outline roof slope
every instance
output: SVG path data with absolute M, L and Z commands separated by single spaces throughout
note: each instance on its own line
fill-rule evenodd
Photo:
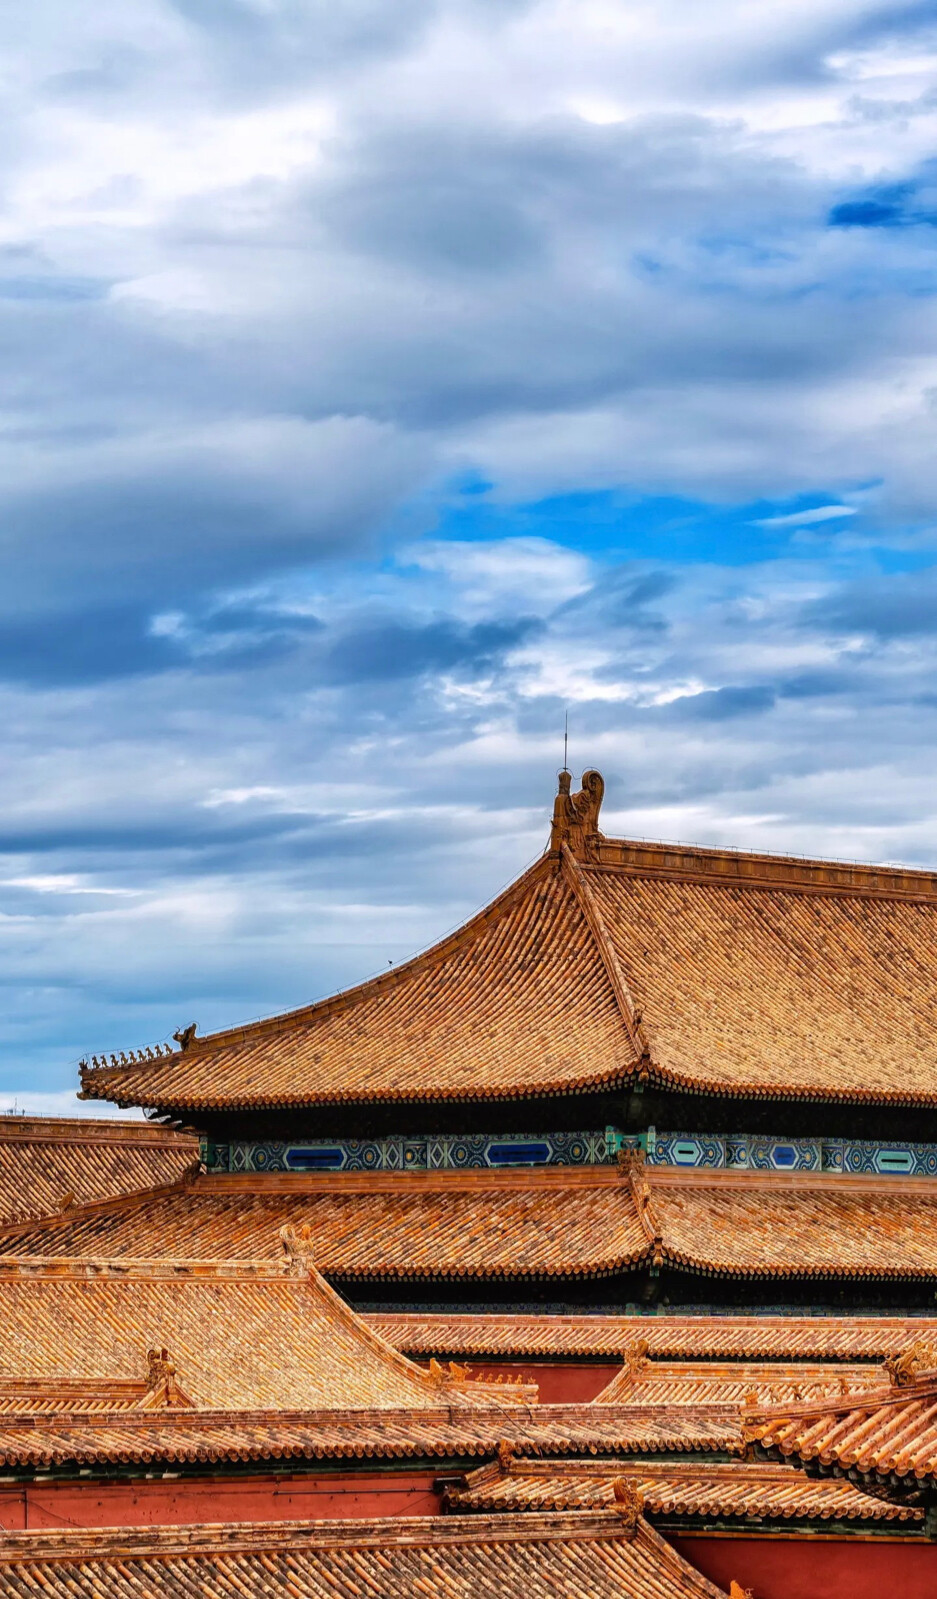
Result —
M 84 1095 L 186 1112 L 369 1100 L 487 1099 L 583 1091 L 639 1075 L 669 1085 L 728 1095 L 937 1104 L 937 874 L 608 839 L 596 831 L 595 790 L 587 833 L 554 825 L 553 849 L 484 912 L 417 959 L 328 1001 L 232 1031 L 185 1040 L 183 1051 L 154 1059 L 98 1061 L 81 1073 Z
M 222 1107 L 291 1105 L 341 1101 L 513 1097 L 590 1087 L 622 1079 L 638 1051 L 623 1022 L 611 980 L 569 875 L 555 860 L 540 861 L 490 907 L 429 952 L 359 987 L 314 1006 L 247 1027 L 192 1040 L 184 1052 L 141 1063 L 82 1070 L 84 1097 L 111 1098 L 124 1105 L 177 1105 L 192 1110 Z
M 90 1208 L 66 1222 L 0 1235 L 0 1250 L 13 1255 L 33 1254 L 257 1259 L 277 1256 L 277 1229 L 286 1222 L 302 1222 L 311 1228 L 313 1257 L 322 1271 L 340 1277 L 492 1277 L 594 1274 L 620 1269 L 644 1257 L 648 1247 L 631 1196 L 615 1171 L 568 1168 L 539 1173 L 389 1174 L 285 1176 L 278 1178 L 204 1177 L 186 1189 L 168 1189 L 148 1202 Z
M 0 1252 L 7 1256 L 41 1255 L 126 1258 L 276 1259 L 278 1228 L 287 1222 L 309 1226 L 312 1258 L 331 1278 L 376 1280 L 597 1277 L 653 1263 L 720 1276 L 913 1279 L 937 1278 L 937 1187 L 931 1179 L 854 1177 L 642 1168 L 640 1178 L 603 1168 L 548 1168 L 540 1171 L 210 1176 L 159 1193 L 86 1207 L 65 1219 L 0 1231 Z
M 869 894 L 761 885 L 727 886 L 712 881 L 674 880 L 652 873 L 642 876 L 622 867 L 584 868 L 640 1014 L 656 1077 L 665 1082 L 748 1096 L 812 1097 L 934 1102 L 937 1092 L 937 896 L 915 901 Z
M 125 1383 L 146 1372 L 147 1349 L 165 1347 L 189 1403 L 201 1410 L 432 1409 L 444 1400 L 458 1406 L 490 1400 L 490 1385 L 455 1382 L 427 1373 L 387 1344 L 301 1258 L 295 1274 L 285 1275 L 277 1267 L 143 1262 L 95 1262 L 90 1270 L 62 1261 L 7 1263 L 0 1271 L 0 1391 L 12 1409 L 18 1384 L 24 1397 L 21 1409 L 69 1409 L 74 1383 Z M 494 1390 L 505 1403 L 510 1402 L 511 1388 Z M 44 1388 L 44 1403 L 34 1403 Z
M 615 1485 L 623 1480 L 643 1497 L 645 1514 L 660 1518 L 739 1518 L 775 1521 L 798 1519 L 873 1522 L 922 1520 L 922 1511 L 908 1506 L 890 1504 L 840 1481 L 815 1481 L 788 1466 L 741 1462 L 699 1464 L 665 1461 L 613 1464 L 598 1460 L 520 1459 L 513 1457 L 483 1465 L 467 1475 L 463 1486 L 448 1490 L 445 1503 L 457 1512 L 567 1511 L 611 1507 L 616 1503 Z
M 525 1594 L 530 1599 L 554 1599 L 557 1594 L 574 1594 L 581 1599 L 723 1599 L 722 1592 L 692 1568 L 643 1521 L 631 1530 L 613 1511 L 565 1516 L 396 1518 L 380 1521 L 259 1524 L 252 1526 L 24 1533 L 5 1536 L 0 1557 L 0 1594 L 97 1599 L 104 1592 L 116 1599 L 139 1599 L 140 1594 L 171 1591 L 224 1599 L 233 1594 L 288 1592 L 297 1599 L 358 1599 L 363 1593 L 405 1596 L 445 1593 L 451 1599 L 477 1599 L 481 1593 Z
M 198 1143 L 194 1138 L 140 1122 L 97 1122 L 79 1118 L 4 1117 L 0 1117 L 0 1223 L 27 1220 L 59 1212 L 73 1205 L 152 1188 L 176 1180 L 198 1160 Z

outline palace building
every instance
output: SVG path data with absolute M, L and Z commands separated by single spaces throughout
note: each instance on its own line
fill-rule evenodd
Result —
M 0 1594 L 183 1593 L 546 1595 L 787 1599 L 934 1595 L 937 1580 L 937 873 L 611 839 L 600 830 L 603 778 L 590 770 L 577 791 L 562 772 L 545 854 L 479 915 L 416 959 L 320 1003 L 205 1037 L 188 1024 L 165 1046 L 82 1062 L 81 1096 L 146 1111 L 147 1122 L 8 1121 L 0 1133 Z

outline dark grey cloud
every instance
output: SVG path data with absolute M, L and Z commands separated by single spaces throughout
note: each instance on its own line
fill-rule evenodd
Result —
M 937 635 L 937 573 L 932 567 L 923 571 L 885 575 L 842 586 L 823 599 L 812 601 L 805 609 L 805 620 L 832 632 L 874 636 L 885 641 L 927 635 Z

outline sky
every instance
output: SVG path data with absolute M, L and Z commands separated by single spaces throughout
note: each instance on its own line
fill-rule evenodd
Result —
M 194 1019 L 202 1032 L 302 1004 L 385 969 L 463 921 L 543 851 L 568 713 L 571 767 L 599 766 L 607 781 L 603 826 L 611 834 L 935 866 L 937 851 L 937 7 L 878 0 L 322 0 L 32 0 L 0 21 L 0 1107 L 72 1114 L 80 1057 L 153 1044 Z

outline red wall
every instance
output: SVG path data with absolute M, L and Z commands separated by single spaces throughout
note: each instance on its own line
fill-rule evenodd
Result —
M 341 1476 L 261 1476 L 236 1480 L 207 1478 L 169 1481 L 29 1485 L 0 1488 L 0 1530 L 86 1526 L 172 1525 L 220 1521 L 241 1522 L 276 1520 L 436 1514 L 440 1509 L 440 1496 L 431 1489 L 437 1473 L 426 1471 L 388 1475 L 379 1473 Z
M 674 1536 L 669 1540 L 686 1559 L 727 1592 L 732 1579 L 752 1591 L 755 1599 L 934 1599 L 937 1594 L 937 1544 L 918 1543 L 899 1538 L 887 1541 L 870 1538 L 778 1537 L 719 1537 Z
M 594 1399 L 621 1369 L 621 1362 L 582 1364 L 572 1364 L 541 1362 L 488 1361 L 484 1363 L 468 1361 L 471 1378 L 492 1380 L 500 1374 L 539 1384 L 540 1403 L 587 1403 Z

